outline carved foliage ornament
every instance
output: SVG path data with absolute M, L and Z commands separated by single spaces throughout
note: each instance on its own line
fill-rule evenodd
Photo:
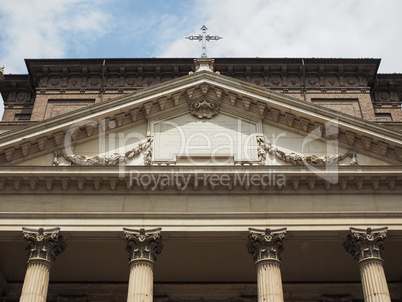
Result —
M 36 230 L 34 229 L 23 228 L 23 236 L 27 241 L 27 245 L 26 250 L 30 255 L 28 260 L 37 259 L 42 259 L 50 261 L 55 260 L 57 255 L 64 251 L 66 245 L 62 237 L 59 233 L 60 229 L 59 228 L 49 229 L 45 230 L 42 228 Z
M 356 152 L 352 151 L 335 155 L 318 156 L 313 154 L 309 155 L 303 155 L 295 153 L 287 153 L 284 151 L 272 146 L 271 143 L 267 142 L 264 137 L 257 137 L 258 149 L 258 157 L 261 164 L 265 163 L 267 153 L 274 155 L 281 160 L 287 163 L 290 163 L 294 165 L 302 165 L 323 166 L 327 165 L 336 164 L 348 157 L 352 158 L 350 165 L 355 166 L 359 166 L 356 157 Z
M 247 248 L 249 253 L 252 255 L 255 262 L 262 260 L 274 260 L 281 261 L 281 257 L 284 249 L 283 246 L 283 240 L 286 235 L 286 228 L 272 230 L 270 229 L 261 230 L 257 229 L 249 228 L 249 232 Z
M 355 260 L 360 261 L 369 258 L 375 258 L 379 259 L 383 256 L 384 250 L 383 241 L 386 237 L 387 227 L 376 229 L 367 228 L 367 230 L 350 227 L 350 234 L 347 235 L 347 239 L 343 245 L 347 252 L 351 253 Z
M 161 253 L 163 246 L 161 238 L 161 228 L 146 230 L 142 228 L 139 230 L 134 230 L 125 228 L 124 233 L 127 240 L 127 245 L 126 250 L 128 254 L 129 261 L 138 260 L 149 260 L 153 262 L 157 260 L 157 255 Z
M 138 146 L 132 149 L 124 154 L 118 154 L 116 153 L 108 157 L 102 156 L 95 156 L 91 157 L 80 155 L 72 154 L 74 155 L 66 155 L 63 151 L 59 150 L 55 151 L 54 154 L 53 166 L 60 166 L 59 157 L 63 157 L 67 161 L 77 165 L 84 166 L 115 166 L 121 163 L 127 163 L 128 160 L 131 160 L 142 152 L 144 152 L 144 165 L 151 165 L 152 159 L 153 146 L 152 148 L 153 137 L 148 137 L 145 143 L 139 143 Z

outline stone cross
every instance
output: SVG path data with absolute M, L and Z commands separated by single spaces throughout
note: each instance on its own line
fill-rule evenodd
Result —
M 203 25 L 201 29 L 203 33 L 196 36 L 192 35 L 184 38 L 191 40 L 202 41 L 202 51 L 201 56 L 202 58 L 206 58 L 207 57 L 206 52 L 206 42 L 212 41 L 216 41 L 220 39 L 222 39 L 222 37 L 216 36 L 211 36 L 206 34 L 206 31 L 207 29 L 205 25 Z

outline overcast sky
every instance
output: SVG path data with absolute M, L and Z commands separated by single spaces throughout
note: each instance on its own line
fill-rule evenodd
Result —
M 0 66 L 5 66 L 5 73 L 27 73 L 24 58 L 112 58 L 131 57 L 135 58 L 148 57 L 199 57 L 201 53 L 201 46 L 199 42 L 185 40 L 185 36 L 200 33 L 200 27 L 205 24 L 209 34 L 222 36 L 223 40 L 207 43 L 207 53 L 208 57 L 268 57 L 381 58 L 380 73 L 402 73 L 401 37 L 402 21 L 402 1 L 398 0 L 243 0 L 79 0 L 0 0 Z M 4 109 L 0 106 L 0 117 Z

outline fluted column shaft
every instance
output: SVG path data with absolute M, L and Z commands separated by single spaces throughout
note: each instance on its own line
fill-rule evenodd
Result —
M 130 271 L 129 284 L 128 295 L 127 302 L 152 302 L 153 298 L 153 271 L 154 265 L 151 261 L 143 260 L 135 260 L 130 263 Z
M 280 267 L 280 262 L 275 260 L 264 260 L 256 263 L 257 273 L 257 279 L 258 301 L 261 302 L 284 302 L 283 296 L 282 283 Z
M 153 273 L 154 263 L 156 260 L 156 255 L 161 253 L 163 246 L 161 240 L 160 228 L 147 231 L 143 229 L 137 230 L 128 229 L 124 229 L 127 241 L 127 245 L 126 249 L 129 257 L 129 264 L 130 272 L 128 290 L 127 302 L 153 302 Z
M 280 268 L 281 262 L 280 262 L 283 249 L 284 251 L 282 242 L 286 233 L 286 228 L 275 230 L 266 229 L 265 230 L 250 229 L 248 246 L 248 251 L 252 255 L 255 262 L 257 273 L 258 302 L 284 302 L 283 294 L 281 273 Z
M 65 248 L 65 244 L 62 237 L 59 233 L 60 229 L 56 228 L 46 230 L 42 228 L 36 229 L 23 228 L 23 235 L 27 242 L 27 249 L 30 255 L 21 295 L 20 302 L 45 302 L 47 297 L 50 273 L 52 266 L 52 261 L 56 259 L 56 256 L 62 252 Z
M 354 228 L 350 228 L 351 233 L 347 237 L 347 241 L 344 242 L 345 249 L 352 254 L 357 261 L 359 267 L 364 297 L 364 302 L 391 302 L 390 296 L 384 270 L 382 257 L 384 249 L 383 245 L 383 241 L 386 237 L 387 228 L 375 229 L 368 228 L 367 230 Z
M 363 291 L 364 297 L 365 302 L 389 302 L 391 301 L 389 292 L 383 267 L 383 260 L 374 258 L 372 259 L 366 259 L 359 262 L 360 273 Z
M 49 261 L 41 259 L 33 259 L 29 261 L 25 277 L 21 295 L 20 302 L 45 302 L 47 296 L 50 272 L 52 265 Z

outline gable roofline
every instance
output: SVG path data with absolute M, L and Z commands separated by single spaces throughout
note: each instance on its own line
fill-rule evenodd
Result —
M 202 71 L 151 87 L 131 94 L 127 94 L 104 102 L 94 104 L 82 109 L 71 112 L 42 121 L 34 125 L 17 129 L 7 132 L 0 136 L 0 152 L 3 153 L 6 149 L 41 136 L 51 135 L 58 131 L 62 131 L 78 122 L 83 122 L 89 119 L 99 119 L 113 116 L 135 108 L 144 111 L 144 104 L 152 105 L 152 101 L 157 102 L 159 98 L 179 93 L 183 96 L 186 90 L 198 87 L 202 84 L 207 84 L 220 89 L 226 94 L 230 93 L 238 95 L 240 99 L 249 98 L 256 107 L 259 104 L 265 107 L 264 112 L 272 113 L 272 109 L 286 114 L 303 118 L 307 117 L 312 119 L 316 122 L 323 123 L 336 119 L 340 127 L 354 132 L 358 132 L 358 136 L 374 137 L 377 142 L 381 141 L 385 145 L 385 154 L 389 145 L 394 152 L 401 152 L 393 148 L 402 148 L 402 142 L 399 131 L 352 116 L 307 102 L 248 83 L 222 75 L 206 71 Z
M 34 133 L 38 131 L 51 128 L 58 124 L 72 122 L 77 119 L 84 117 L 88 117 L 106 110 L 114 110 L 129 103 L 133 103 L 143 98 L 156 97 L 155 93 L 162 90 L 164 94 L 172 93 L 182 86 L 189 86 L 201 83 L 204 78 L 215 81 L 228 89 L 235 89 L 245 91 L 252 97 L 267 97 L 287 105 L 295 105 L 301 109 L 313 113 L 319 113 L 329 118 L 337 118 L 342 122 L 386 135 L 395 138 L 400 139 L 400 133 L 394 129 L 357 117 L 353 116 L 315 104 L 303 101 L 299 99 L 270 90 L 268 90 L 259 86 L 219 74 L 215 74 L 207 71 L 202 71 L 167 82 L 156 85 L 139 91 L 121 96 L 98 103 L 92 105 L 38 122 L 34 125 L 29 125 L 25 127 L 7 132 L 0 139 L 0 144 L 8 139 L 6 138 L 20 132 L 26 133 Z M 148 99 L 144 102 L 150 101 Z

